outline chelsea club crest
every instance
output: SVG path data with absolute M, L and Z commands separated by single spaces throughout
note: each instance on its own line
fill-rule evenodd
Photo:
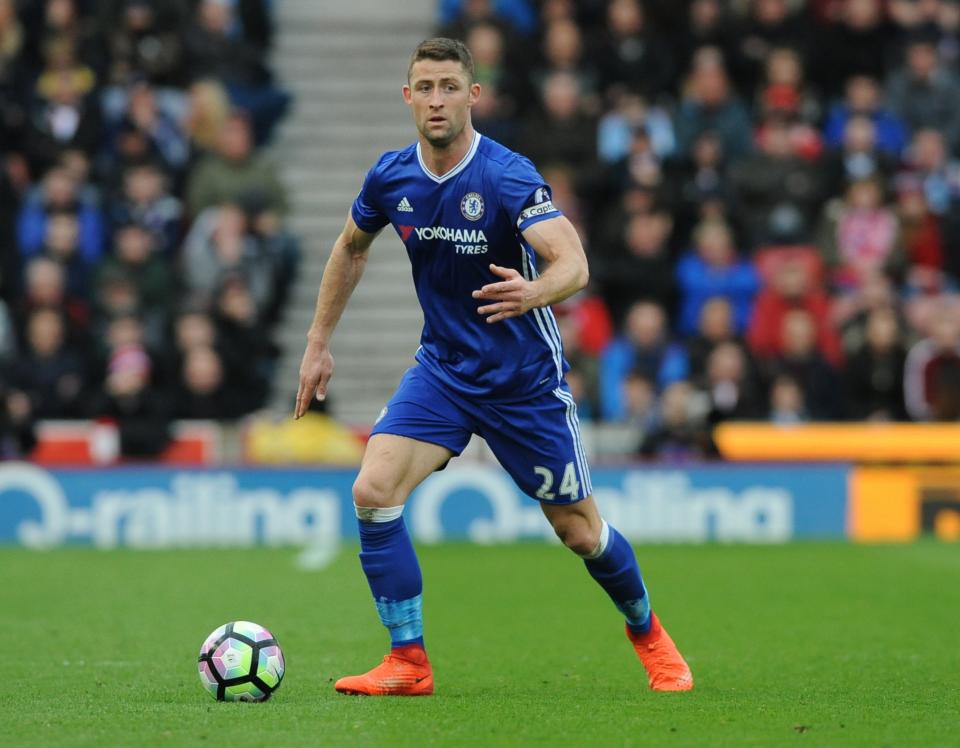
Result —
M 484 204 L 483 199 L 479 193 L 473 192 L 469 192 L 462 199 L 460 205 L 462 215 L 469 220 L 474 221 L 478 220 L 484 215 Z

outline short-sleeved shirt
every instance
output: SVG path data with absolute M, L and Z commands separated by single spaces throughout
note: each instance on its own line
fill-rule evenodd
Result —
M 372 233 L 391 223 L 407 249 L 418 299 L 425 315 L 417 361 L 443 382 L 463 395 L 509 402 L 536 396 L 560 386 L 568 366 L 563 356 L 559 330 L 550 308 L 534 309 L 523 315 L 491 324 L 476 310 L 486 302 L 475 300 L 471 293 L 486 284 L 502 280 L 489 269 L 490 264 L 513 268 L 529 280 L 537 277 L 536 254 L 520 233 L 536 223 L 562 215 L 553 204 L 550 188 L 528 159 L 477 133 L 463 160 L 441 177 L 431 173 L 422 159 L 419 144 L 384 154 L 369 172 L 351 210 L 353 219 L 361 230 Z

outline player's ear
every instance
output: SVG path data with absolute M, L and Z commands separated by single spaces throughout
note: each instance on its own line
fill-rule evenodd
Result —
M 481 93 L 481 87 L 479 83 L 473 83 L 470 85 L 468 103 L 471 107 L 475 104 L 480 97 Z
M 410 104 L 412 103 L 412 93 L 409 84 L 404 84 L 402 87 L 402 95 L 405 103 Z

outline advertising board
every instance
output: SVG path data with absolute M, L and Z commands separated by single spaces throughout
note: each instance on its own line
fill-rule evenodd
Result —
M 154 548 L 267 545 L 312 545 L 357 537 L 351 492 L 354 470 L 241 468 L 186 470 L 157 467 L 51 470 L 27 463 L 0 464 L 0 543 L 46 548 L 83 543 L 102 548 Z M 843 466 L 736 466 L 634 467 L 597 469 L 593 475 L 595 496 L 604 516 L 634 542 L 782 542 L 797 538 L 843 538 L 847 511 L 847 468 Z M 509 476 L 498 468 L 466 463 L 434 474 L 412 495 L 404 516 L 415 538 L 423 543 L 451 540 L 491 543 L 553 538 L 536 502 L 520 493 Z

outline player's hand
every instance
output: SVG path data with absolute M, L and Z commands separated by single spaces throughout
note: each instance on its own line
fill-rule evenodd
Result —
M 308 342 L 302 361 L 300 369 L 300 377 L 295 409 L 294 418 L 298 419 L 306 413 L 309 407 L 310 399 L 315 396 L 320 402 L 325 399 L 327 385 L 333 373 L 334 361 L 326 345 L 312 342 Z
M 472 292 L 472 298 L 492 302 L 477 308 L 479 314 L 488 315 L 486 322 L 493 323 L 510 318 L 520 316 L 536 306 L 536 289 L 533 282 L 524 279 L 516 269 L 503 267 L 492 264 L 488 267 L 496 275 L 503 279 L 503 281 L 487 284 L 480 289 Z

